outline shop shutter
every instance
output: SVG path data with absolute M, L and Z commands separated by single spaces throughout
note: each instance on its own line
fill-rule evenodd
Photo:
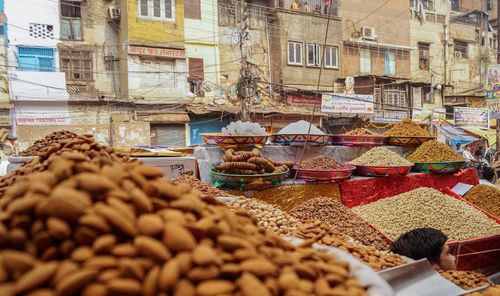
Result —
M 201 13 L 200 0 L 190 0 L 184 2 L 184 14 L 185 18 L 194 19 L 201 19 Z
M 200 80 L 204 80 L 204 66 L 203 59 L 201 58 L 189 58 L 189 77 L 193 79 Z

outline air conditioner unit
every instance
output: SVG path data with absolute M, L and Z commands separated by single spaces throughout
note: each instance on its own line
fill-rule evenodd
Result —
M 108 10 L 108 15 L 111 20 L 120 20 L 121 15 L 121 11 L 119 7 L 111 6 Z
M 363 27 L 361 28 L 362 38 L 365 39 L 370 40 L 374 40 L 377 38 L 375 30 L 375 28 L 371 27 Z

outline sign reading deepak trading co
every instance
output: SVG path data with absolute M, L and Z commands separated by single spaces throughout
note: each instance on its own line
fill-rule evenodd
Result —
M 186 58 L 186 51 L 182 49 L 159 48 L 146 47 L 136 46 L 131 46 L 133 45 L 129 46 L 129 54 L 143 55 L 150 56 L 160 57 L 173 58 Z

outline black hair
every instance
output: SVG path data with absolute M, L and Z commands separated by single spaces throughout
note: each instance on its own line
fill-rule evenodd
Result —
M 483 170 L 482 175 L 483 179 L 487 180 L 488 181 L 493 183 L 494 181 L 495 171 L 496 170 L 490 167 L 485 167 Z
M 390 251 L 394 253 L 406 256 L 415 260 L 426 258 L 432 263 L 436 263 L 440 264 L 440 255 L 444 245 L 448 239 L 446 235 L 438 229 L 430 228 L 419 228 L 403 234 L 395 241 L 390 245 Z

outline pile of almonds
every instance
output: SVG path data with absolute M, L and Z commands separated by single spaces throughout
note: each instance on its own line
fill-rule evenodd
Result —
M 330 198 L 324 197 L 317 197 L 309 200 L 293 208 L 290 214 L 302 222 L 304 222 L 317 219 L 333 227 L 340 232 L 344 233 L 366 246 L 370 246 L 380 250 L 388 250 L 389 246 L 386 240 L 360 217 L 358 216 L 351 210 L 340 203 Z
M 407 263 L 398 255 L 379 251 L 371 247 L 366 247 L 350 242 L 347 237 L 343 234 L 324 223 L 318 220 L 314 220 L 316 221 L 304 223 L 302 227 L 294 234 L 294 236 L 321 244 L 336 247 L 350 254 L 377 271 L 383 270 Z
M 230 195 L 228 194 L 217 188 L 216 188 L 209 184 L 189 175 L 183 175 L 171 180 L 175 184 L 185 183 L 189 184 L 192 188 L 196 189 L 202 193 L 213 196 L 226 196 Z
M 46 136 L 42 139 L 36 141 L 27 149 L 19 153 L 19 156 L 36 156 L 41 153 L 45 153 L 53 148 L 51 147 L 56 145 L 62 140 L 70 140 L 77 137 L 79 135 L 69 131 L 64 130 L 60 131 L 56 131 Z
M 257 225 L 281 235 L 290 235 L 300 227 L 301 223 L 283 211 L 269 204 L 265 204 L 249 198 L 239 198 L 228 203 L 228 206 L 232 209 L 238 209 L 242 208 L 254 215 L 257 220 Z
M 463 289 L 468 290 L 476 288 L 487 285 L 493 285 L 488 280 L 485 275 L 471 271 L 462 271 L 452 270 L 442 271 L 442 270 L 438 272 L 444 277 L 455 284 Z
M 489 287 L 485 290 L 481 292 L 475 292 L 464 295 L 467 296 L 496 296 L 500 295 L 500 285 L 494 285 L 496 286 Z
M 138 162 L 118 157 L 97 144 L 89 137 L 80 136 L 76 142 L 42 158 L 41 167 L 24 176 L 19 175 L 3 192 L 0 203 L 0 295 L 56 295 L 60 296 L 81 295 L 87 296 L 124 295 L 259 295 L 367 295 L 361 284 L 349 275 L 348 263 L 304 246 L 295 247 L 278 236 L 257 226 L 255 219 L 245 210 L 231 211 L 220 202 L 210 197 L 205 197 L 185 183 L 176 185 L 165 179 L 161 169 L 143 166 Z M 91 148 L 85 152 L 71 149 L 88 144 Z

